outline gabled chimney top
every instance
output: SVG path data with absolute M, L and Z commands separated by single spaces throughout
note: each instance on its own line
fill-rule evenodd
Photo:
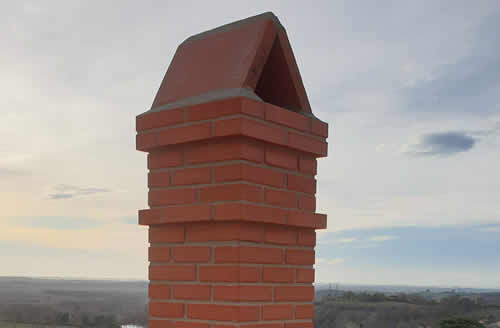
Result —
M 150 112 L 158 111 L 197 104 L 209 101 L 235 97 L 241 97 L 259 100 L 293 111 L 312 116 L 311 109 L 298 67 L 285 30 L 273 12 L 267 12 L 222 26 L 189 37 L 179 46 L 166 73 L 154 100 Z

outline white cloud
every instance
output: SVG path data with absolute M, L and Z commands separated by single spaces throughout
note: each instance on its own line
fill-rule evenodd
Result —
M 345 260 L 342 258 L 335 258 L 331 259 L 325 258 L 317 258 L 316 260 L 316 264 L 319 265 L 338 265 L 344 263 Z
M 358 239 L 354 238 L 333 238 L 335 239 L 330 239 L 322 240 L 321 243 L 324 244 L 349 244 L 354 242 Z
M 393 235 L 377 235 L 366 238 L 353 237 L 331 238 L 328 237 L 332 235 L 335 235 L 335 233 L 331 233 L 327 232 L 327 233 L 323 235 L 319 242 L 322 245 L 338 245 L 343 248 L 345 247 L 360 248 L 368 248 L 377 247 L 377 243 L 379 243 L 397 239 L 400 237 Z
M 398 239 L 400 238 L 398 236 L 388 235 L 376 235 L 378 236 L 373 236 L 369 238 L 368 237 L 368 241 L 375 242 L 381 242 L 393 240 Z
M 50 199 L 65 199 L 82 196 L 86 196 L 110 192 L 111 190 L 105 188 L 87 187 L 82 187 L 71 185 L 59 184 L 61 185 L 56 185 L 52 187 L 53 191 L 48 195 Z

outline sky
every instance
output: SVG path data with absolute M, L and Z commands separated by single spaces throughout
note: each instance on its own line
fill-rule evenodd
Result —
M 273 11 L 287 30 L 315 116 L 329 123 L 329 157 L 318 160 L 318 212 L 328 213 L 328 229 L 318 233 L 316 282 L 420 285 L 500 288 L 500 35 L 500 2 L 494 1 L 314 1 L 314 5 L 304 1 L 207 1 L 53 1 L 42 3 L 35 1 L 2 1 L 0 7 L 2 50 L 0 54 L 0 275 L 135 279 L 147 279 L 147 228 L 137 225 L 137 209 L 147 208 L 146 155 L 135 150 L 135 116 L 149 109 L 177 46 L 190 35 L 266 11 Z

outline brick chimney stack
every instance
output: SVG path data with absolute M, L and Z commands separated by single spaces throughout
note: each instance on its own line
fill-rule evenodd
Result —
M 265 13 L 190 37 L 179 46 L 164 78 L 150 110 L 137 117 L 137 149 L 148 153 L 148 201 L 150 209 L 139 210 L 139 224 L 149 226 L 149 328 L 311 328 L 313 315 L 314 273 L 316 229 L 326 229 L 326 215 L 315 213 L 316 171 L 317 158 L 326 156 L 328 126 L 312 114 L 298 68 L 284 28 L 272 13 Z

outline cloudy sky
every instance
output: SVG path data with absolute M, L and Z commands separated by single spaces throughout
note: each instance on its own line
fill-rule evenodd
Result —
M 136 210 L 147 206 L 146 154 L 135 151 L 135 115 L 148 110 L 178 44 L 192 34 L 271 9 L 287 29 L 315 115 L 330 123 L 329 158 L 320 160 L 318 179 L 318 208 L 329 216 L 329 229 L 320 233 L 317 251 L 317 282 L 500 287 L 500 36 L 500 2 L 491 1 L 315 1 L 313 6 L 305 1 L 198 1 L 40 1 L 0 1 L 1 28 L 0 77 L 0 275 L 49 276 L 145 279 L 147 270 L 146 228 L 137 225 Z

